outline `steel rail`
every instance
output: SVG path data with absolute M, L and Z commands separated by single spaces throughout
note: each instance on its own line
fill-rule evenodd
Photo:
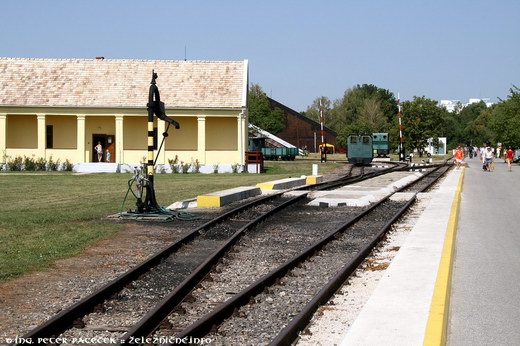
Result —
M 338 233 L 342 232 L 349 227 L 374 210 L 389 199 L 394 194 L 390 194 L 381 200 L 375 203 L 367 209 L 347 221 L 335 230 L 330 232 L 312 245 L 285 263 L 262 277 L 232 297 L 179 333 L 176 337 L 181 339 L 185 337 L 202 337 L 211 331 L 214 326 L 218 325 L 227 318 L 232 315 L 234 311 L 242 306 L 247 304 L 252 297 L 262 292 L 267 287 L 273 284 L 296 266 L 316 253 L 337 236 Z M 370 250 L 363 249 L 362 252 L 368 254 L 378 241 L 385 233 L 388 228 L 407 210 L 403 207 L 399 211 L 384 227 L 385 231 L 378 234 L 366 247 L 367 249 L 371 245 Z M 395 193 L 400 191 L 415 183 L 414 181 L 398 189 Z M 412 204 L 417 194 L 416 192 L 412 198 L 406 205 L 408 207 Z M 296 327 L 300 328 L 302 324 L 298 323 Z M 291 344 L 289 342 L 282 344 Z
M 213 253 L 202 263 L 180 284 L 136 324 L 125 333 L 120 339 L 121 344 L 127 344 L 132 340 L 147 336 L 159 325 L 162 320 L 168 316 L 171 312 L 211 270 L 236 242 L 244 235 L 246 231 L 252 229 L 272 215 L 292 205 L 305 198 L 309 192 L 296 196 L 294 196 L 282 204 L 256 218 L 237 231 L 217 250 Z
M 357 176 L 342 178 L 326 182 L 319 183 L 308 186 L 304 186 L 294 189 L 297 190 L 324 190 L 336 188 L 340 186 L 344 185 L 345 180 L 348 180 L 348 183 L 353 183 L 361 181 L 382 175 L 388 173 L 392 171 L 399 171 L 404 169 L 407 167 L 401 163 L 392 163 L 395 167 L 390 167 L 386 169 L 379 170 L 367 173 L 364 173 L 364 166 L 362 173 Z
M 318 308 L 329 300 L 332 296 L 343 284 L 378 244 L 380 240 L 397 220 L 403 215 L 416 200 L 416 193 L 379 231 L 366 246 L 359 251 L 354 258 L 337 273 L 314 297 L 289 323 L 270 343 L 270 345 L 289 345 L 295 340 L 299 332 L 305 328 L 315 312 Z
M 148 313 L 122 336 L 120 342 L 124 344 L 130 341 L 146 337 L 156 329 L 159 325 L 173 310 L 211 270 L 218 261 L 240 238 L 247 230 L 252 228 L 273 214 L 305 198 L 311 191 L 303 192 L 301 195 L 293 197 L 281 205 L 252 221 L 234 234 L 230 239 L 211 255 L 198 267 L 180 284 Z M 368 174 L 361 177 L 357 176 L 351 177 L 343 177 L 331 182 L 343 185 L 371 178 L 373 174 Z M 391 168 L 372 173 L 378 175 L 384 174 L 395 169 L 395 166 Z M 321 189 L 330 187 L 326 183 L 319 185 Z M 290 189 L 297 190 L 300 188 Z
M 327 302 L 366 258 L 377 245 L 382 237 L 386 234 L 391 227 L 411 206 L 415 201 L 418 193 L 426 191 L 430 187 L 450 169 L 448 168 L 425 186 L 418 191 L 414 193 L 413 197 L 380 229 L 377 235 L 348 263 L 333 277 L 327 283 L 301 311 L 299 314 L 294 317 L 289 323 L 270 343 L 271 346 L 288 345 L 295 341 L 299 333 L 307 326 L 313 315 L 320 306 Z M 442 170 L 445 166 L 440 166 L 414 182 L 399 190 L 401 191 L 418 182 L 428 176 Z
M 135 280 L 178 250 L 185 244 L 192 241 L 204 231 L 236 215 L 256 206 L 282 196 L 287 191 L 283 191 L 254 200 L 229 211 L 215 218 L 200 226 L 177 241 L 167 246 L 138 265 L 112 280 L 84 298 L 70 306 L 23 336 L 23 340 L 30 340 L 35 344 L 44 344 L 37 341 L 61 334 L 66 330 L 74 326 L 76 321 L 92 311 L 97 305 L 102 303 L 116 293 L 120 291 L 131 282 Z M 165 299 L 175 294 L 177 298 L 170 298 L 173 302 L 184 293 L 186 294 L 186 287 L 198 277 L 199 282 L 206 274 L 202 274 L 214 260 L 214 255 L 206 260 L 170 294 Z M 327 183 L 347 184 L 370 178 L 370 176 L 361 177 L 355 176 L 353 177 L 343 177 Z M 296 203 L 300 198 L 304 198 L 307 194 L 295 197 L 281 205 L 287 206 L 292 203 Z M 264 217 L 260 215 L 259 219 L 263 220 L 274 213 L 274 211 L 284 209 L 277 206 Z M 228 248 L 227 243 L 214 253 L 219 253 L 224 248 Z M 230 238 L 233 242 L 239 239 L 235 235 Z M 137 324 L 135 331 L 143 330 Z M 155 307 L 157 311 L 163 311 L 159 307 Z M 253 221 L 248 226 L 253 227 Z M 141 324 L 148 326 L 149 322 Z M 198 269 L 202 270 L 199 274 Z
M 238 214 L 265 202 L 272 200 L 281 196 L 284 192 L 280 192 L 257 199 L 239 207 L 229 211 L 211 220 L 200 226 L 177 241 L 164 248 L 146 260 L 122 274 L 79 301 L 59 313 L 23 336 L 23 340 L 32 340 L 34 344 L 44 344 L 38 343 L 38 339 L 42 339 L 57 335 L 72 327 L 75 321 L 92 311 L 96 305 L 101 303 L 149 270 L 161 262 L 161 260 L 171 255 L 179 249 L 185 244 L 193 240 L 204 231 Z

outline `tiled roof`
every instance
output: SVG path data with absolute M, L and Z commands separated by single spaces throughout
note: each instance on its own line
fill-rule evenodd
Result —
M 148 100 L 148 93 L 153 69 L 158 74 L 157 83 L 160 93 L 161 101 L 165 102 L 167 108 L 238 108 L 242 106 L 244 88 L 247 84 L 247 61 L 196 61 L 81 59 L 46 59 L 0 58 L 0 105 L 17 106 L 112 107 L 145 107 Z

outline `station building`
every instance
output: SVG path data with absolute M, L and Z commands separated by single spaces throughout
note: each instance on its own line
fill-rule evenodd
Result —
M 147 110 L 148 94 L 153 69 L 158 75 L 157 84 L 168 115 L 180 123 L 180 129 L 170 128 L 162 151 L 157 160 L 157 164 L 166 164 L 177 155 L 179 160 L 189 163 L 197 160 L 201 165 L 224 164 L 244 164 L 245 151 L 247 147 L 247 124 L 248 61 L 198 61 L 90 59 L 46 59 L 0 58 L 0 156 L 0 162 L 17 156 L 49 159 L 82 163 L 98 162 L 94 148 L 99 141 L 110 153 L 110 163 L 142 163 L 147 155 Z M 167 125 L 161 120 L 154 118 L 154 126 L 159 144 Z

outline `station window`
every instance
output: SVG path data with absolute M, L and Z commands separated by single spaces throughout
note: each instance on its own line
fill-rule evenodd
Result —
M 368 136 L 364 136 L 363 139 L 363 144 L 368 144 L 370 141 L 370 137 Z
M 52 149 L 53 147 L 53 125 L 47 125 L 46 128 L 46 148 L 48 149 Z

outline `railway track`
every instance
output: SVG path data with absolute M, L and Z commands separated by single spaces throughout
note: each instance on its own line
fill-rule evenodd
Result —
M 143 323 L 137 321 L 151 321 L 147 316 L 156 314 L 156 310 L 165 309 L 163 302 L 169 300 L 169 307 L 178 305 L 231 247 L 246 231 L 252 229 L 272 215 L 304 198 L 305 194 L 300 197 L 283 198 L 281 193 L 269 196 L 260 198 L 232 210 L 210 221 L 194 230 L 178 241 L 162 250 L 138 266 L 105 285 L 98 290 L 57 315 L 24 336 L 23 340 L 31 340 L 36 344 L 47 344 L 36 341 L 55 336 L 69 337 L 101 335 L 118 340 L 122 332 L 131 335 L 132 330 L 138 333 L 158 321 Z M 324 189 L 339 182 L 344 185 L 384 173 L 380 171 L 353 177 L 344 177 L 333 182 L 328 182 L 316 188 Z M 127 342 L 130 338 L 122 339 Z
M 319 237 L 320 239 L 266 274 L 245 288 L 234 282 L 234 287 L 228 283 L 223 290 L 211 286 L 223 286 L 213 284 L 213 278 L 201 283 L 190 301 L 184 302 L 182 308 L 168 317 L 168 321 L 153 335 L 151 340 L 171 340 L 171 338 L 204 338 L 216 345 L 243 344 L 268 344 L 281 345 L 290 344 L 307 324 L 315 310 L 330 297 L 366 257 L 388 229 L 413 203 L 417 193 L 425 190 L 447 171 L 448 167 L 440 167 L 433 170 L 429 179 L 424 178 L 407 186 L 406 190 L 414 192 L 413 197 L 407 201 L 396 202 L 386 198 L 356 215 L 351 215 L 348 221 Z M 230 263 L 225 263 L 224 268 L 219 270 L 220 281 L 230 281 L 229 274 L 237 272 L 237 268 L 232 269 Z M 214 308 L 209 302 L 221 301 L 221 304 Z M 240 254 L 245 250 L 236 248 L 236 253 Z M 178 327 L 188 325 L 179 333 Z M 230 294 L 231 298 L 227 299 L 222 295 Z M 410 189 L 416 184 L 415 191 Z M 187 324 L 196 319 L 195 323 Z

